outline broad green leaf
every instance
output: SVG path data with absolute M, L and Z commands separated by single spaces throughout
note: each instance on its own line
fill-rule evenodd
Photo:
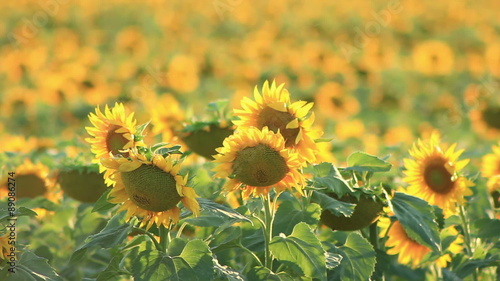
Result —
M 132 267 L 132 271 L 135 281 L 162 281 L 166 280 L 173 281 L 198 280 L 196 273 L 182 258 L 172 258 L 165 253 L 154 250 L 148 250 L 140 253 L 137 258 L 133 262 Z
M 350 166 L 345 168 L 345 170 L 352 170 L 360 172 L 385 172 L 390 170 L 393 165 L 375 156 L 373 156 L 363 152 L 353 152 L 348 158 L 346 163 Z
M 120 267 L 120 263 L 123 257 L 119 256 L 114 256 L 104 271 L 100 272 L 96 279 L 96 281 L 116 281 L 123 280 L 123 275 L 128 276 L 130 275 Z
M 189 266 L 195 271 L 197 275 L 199 280 L 208 281 L 213 279 L 214 273 L 212 255 L 209 248 L 207 244 L 201 240 L 190 240 L 186 245 L 184 249 L 180 255 L 181 258 L 186 261 Z
M 313 167 L 313 175 L 312 186 L 316 188 L 323 189 L 327 192 L 332 192 L 336 194 L 341 197 L 348 191 L 353 191 L 352 189 L 342 177 L 339 172 L 337 168 L 330 163 L 325 162 L 320 164 Z
M 197 200 L 199 201 L 201 209 L 201 215 L 196 218 L 189 218 L 184 221 L 194 225 L 199 226 L 205 227 L 212 226 L 221 226 L 223 223 L 229 226 L 236 222 L 240 222 L 245 221 L 251 223 L 251 220 L 242 215 L 228 206 L 222 205 L 206 199 L 198 198 Z
M 11 281 L 22 281 L 26 280 L 35 281 L 41 280 L 52 281 L 63 280 L 48 263 L 46 259 L 37 256 L 29 250 L 23 250 L 23 251 L 15 265 L 15 273 L 8 272 L 9 266 L 8 264 L 0 273 L 0 280 Z
M 471 259 L 463 255 L 461 260 L 457 259 L 453 260 L 453 264 L 458 263 L 458 265 L 454 268 L 453 272 L 459 277 L 463 279 L 464 278 L 470 275 L 478 269 L 493 266 L 500 266 L 500 261 L 497 255 L 492 258 L 488 258 L 480 260 L 475 259 Z
M 485 218 L 487 219 L 482 219 L 475 222 L 474 225 L 476 227 L 477 231 L 477 237 L 484 239 L 493 238 L 498 238 L 500 234 L 500 220 L 498 219 L 493 219 Z
M 171 240 L 168 246 L 168 254 L 171 256 L 180 256 L 185 247 L 187 243 L 187 240 L 180 238 L 175 238 Z
M 251 281 L 293 281 L 295 280 L 291 276 L 286 273 L 282 272 L 277 274 L 268 269 L 268 268 L 260 266 L 256 266 L 258 267 L 254 267 L 249 273 L 248 276 L 248 280 Z
M 348 235 L 345 245 L 328 250 L 334 253 L 340 254 L 342 257 L 340 267 L 336 268 L 334 279 L 337 280 L 368 280 L 375 270 L 376 254 L 371 244 L 357 232 L 353 232 Z
M 118 215 L 113 217 L 103 229 L 99 233 L 89 236 L 86 243 L 78 248 L 72 255 L 70 260 L 70 264 L 73 264 L 77 262 L 82 258 L 85 253 L 87 249 L 93 246 L 99 246 L 103 248 L 110 248 L 120 244 L 125 240 L 129 233 L 132 228 L 132 226 L 122 221 L 122 215 Z
M 213 251 L 218 251 L 223 250 L 229 248 L 236 247 L 241 244 L 242 231 L 240 227 L 229 227 L 218 233 L 210 243 L 210 245 Z
M 432 207 L 425 201 L 419 198 L 400 192 L 395 192 L 394 197 L 389 201 L 396 216 L 410 238 L 423 245 L 426 246 L 435 251 L 440 251 L 440 245 L 439 230 Z
M 0 213 L 5 214 L 0 217 L 0 223 L 8 225 L 8 220 L 23 216 L 26 216 L 33 217 L 37 216 L 37 213 L 32 210 L 25 207 L 19 207 L 12 213 L 13 217 L 12 215 L 11 217 L 11 212 L 8 211 L 8 209 L 0 209 Z
M 307 224 L 303 222 L 301 222 L 294 227 L 291 235 L 287 236 L 281 235 L 273 238 L 269 246 L 272 254 L 279 260 L 286 263 L 291 263 L 299 267 L 303 272 L 306 277 L 313 277 L 322 280 L 326 280 L 326 262 L 325 253 L 320 242 Z
M 35 198 L 21 198 L 18 200 L 16 205 L 19 206 L 25 207 L 30 209 L 37 208 L 42 208 L 51 211 L 57 210 L 58 206 L 57 204 L 43 197 L 37 197 Z
M 107 199 L 108 195 L 111 190 L 112 189 L 107 189 L 100 197 L 96 202 L 93 207 L 92 212 L 101 212 L 106 211 L 114 207 L 117 204 L 110 203 Z
M 246 278 L 240 273 L 232 269 L 227 266 L 224 266 L 220 265 L 220 264 L 216 258 L 213 258 L 214 267 L 216 280 L 233 281 L 246 281 Z
M 328 210 L 334 214 L 338 216 L 342 215 L 348 217 L 350 217 L 354 211 L 356 204 L 349 203 L 340 201 L 333 198 L 321 192 L 317 191 L 313 191 L 311 199 L 314 202 L 320 205 L 322 210 Z
M 303 221 L 314 228 L 317 226 L 321 213 L 321 209 L 319 205 L 314 203 L 307 205 L 306 209 L 303 209 L 302 205 L 295 199 L 291 200 L 288 200 L 281 203 L 276 212 L 273 227 L 273 236 L 277 236 L 281 233 L 288 235 L 292 233 L 294 226 Z

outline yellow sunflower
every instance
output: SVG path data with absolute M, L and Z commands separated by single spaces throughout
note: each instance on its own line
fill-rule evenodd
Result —
M 3 260 L 7 260 L 9 259 L 8 254 L 10 253 L 10 249 L 12 246 L 7 242 L 9 242 L 8 237 L 9 239 L 8 233 L 5 234 L 1 236 L 0 237 L 0 261 Z
M 282 136 L 271 131 L 266 126 L 261 130 L 251 126 L 250 128 L 238 131 L 224 140 L 223 146 L 217 149 L 218 155 L 214 156 L 215 162 L 220 164 L 212 170 L 216 172 L 215 176 L 221 178 L 230 177 L 224 187 L 227 191 L 233 191 L 241 187 L 243 191 L 243 198 L 247 200 L 249 196 L 267 195 L 273 186 L 278 190 L 282 191 L 286 188 L 291 189 L 294 185 L 301 194 L 304 183 L 304 178 L 299 170 L 302 164 L 298 157 L 297 152 L 291 151 L 285 147 L 285 141 Z
M 474 184 L 458 173 L 469 163 L 468 159 L 457 161 L 463 150 L 455 151 L 456 144 L 451 145 L 444 153 L 439 144 L 440 140 L 439 134 L 433 133 L 429 139 L 425 141 L 418 140 L 409 151 L 413 159 L 404 159 L 404 164 L 406 169 L 404 181 L 410 184 L 406 193 L 422 198 L 431 204 L 436 205 L 443 209 L 445 216 L 453 215 L 456 211 L 456 203 L 461 204 L 465 203 L 464 196 L 472 195 L 472 191 L 468 188 Z
M 13 170 L 15 173 L 14 177 L 15 183 L 15 196 L 17 199 L 24 198 L 33 198 L 41 196 L 55 203 L 60 202 L 62 195 L 56 187 L 54 180 L 50 177 L 50 169 L 46 166 L 40 163 L 33 163 L 30 159 L 25 159 L 24 162 Z M 5 198 L 9 195 L 8 182 L 9 182 L 8 177 L 2 179 L 0 187 L 0 198 Z M 35 208 L 34 210 L 38 215 L 38 217 L 43 217 L 47 214 L 47 210 L 39 208 Z
M 431 40 L 422 43 L 416 46 L 413 51 L 413 61 L 415 69 L 420 72 L 427 75 L 445 75 L 449 73 L 453 70 L 454 64 L 454 56 L 453 51 L 446 43 L 439 41 L 435 40 Z
M 498 139 L 500 136 L 500 104 L 496 103 L 485 102 L 481 102 L 477 107 L 470 111 L 469 116 L 472 123 L 473 129 L 484 138 L 489 139 Z
M 424 258 L 427 254 L 433 251 L 427 247 L 420 244 L 408 236 L 408 235 L 399 221 L 395 221 L 391 224 L 389 217 L 384 217 L 379 219 L 378 226 L 380 226 L 381 230 L 379 234 L 381 238 L 388 237 L 384 246 L 388 247 L 387 254 L 392 255 L 398 255 L 398 262 L 415 268 L 421 265 Z M 442 230 L 440 234 L 443 236 L 449 236 L 451 235 L 456 237 L 443 254 L 434 261 L 439 267 L 444 268 L 451 260 L 451 254 L 456 254 L 462 252 L 463 248 L 463 238 L 453 226 L 451 226 Z
M 169 94 L 165 94 L 158 98 L 152 99 L 149 106 L 152 108 L 151 113 L 151 123 L 153 127 L 152 131 L 154 135 L 161 134 L 162 136 L 162 141 L 168 142 L 172 142 L 178 131 L 182 130 L 182 123 L 185 117 L 184 111 L 182 109 L 179 103 L 175 97 Z
M 483 177 L 488 178 L 487 184 L 489 192 L 493 192 L 500 189 L 500 141 L 498 146 L 492 146 L 493 153 L 489 154 L 483 156 L 482 161 L 482 167 L 481 171 Z
M 129 154 L 129 158 L 118 157 L 101 159 L 101 163 L 106 167 L 114 171 L 110 178 L 112 182 L 113 187 L 108 197 L 108 201 L 115 204 L 124 203 L 118 211 L 127 210 L 126 218 L 129 220 L 134 216 L 141 218 L 141 227 L 145 225 L 148 230 L 154 223 L 158 226 L 163 225 L 167 228 L 172 220 L 175 223 L 179 220 L 180 210 L 176 205 L 181 201 L 186 208 L 193 212 L 196 217 L 199 213 L 200 207 L 195 197 L 198 197 L 193 188 L 186 186 L 187 182 L 187 175 L 183 176 L 178 173 L 181 167 L 171 156 L 166 157 L 156 154 L 149 161 L 144 155 L 138 154 L 136 150 L 130 150 Z
M 233 114 L 241 119 L 234 122 L 240 129 L 251 127 L 255 127 L 259 129 L 266 127 L 275 133 L 279 132 L 284 138 L 286 147 L 296 149 L 303 160 L 310 162 L 315 162 L 318 149 L 314 140 L 320 137 L 322 133 L 312 128 L 311 127 L 314 121 L 314 113 L 309 114 L 310 109 L 313 107 L 313 103 L 309 103 L 302 101 L 291 103 L 289 91 L 284 88 L 284 84 L 277 86 L 274 81 L 270 87 L 267 80 L 262 87 L 262 95 L 257 88 L 254 89 L 254 97 L 255 101 L 245 96 L 241 102 L 242 109 L 235 109 Z
M 326 117 L 336 119 L 334 120 L 344 119 L 348 117 L 352 116 L 358 113 L 360 109 L 360 105 L 357 99 L 347 94 L 345 89 L 339 84 L 334 82 L 329 82 L 321 86 L 318 91 L 314 97 L 316 104 L 320 113 Z
M 110 109 L 107 104 L 103 113 L 97 106 L 96 113 L 90 113 L 89 118 L 94 127 L 86 127 L 87 132 L 93 137 L 89 138 L 86 138 L 86 141 L 91 144 L 91 150 L 95 156 L 93 163 L 99 163 L 100 159 L 120 155 L 125 157 L 129 154 L 125 150 L 138 146 L 144 146 L 143 141 L 136 141 L 135 132 L 136 134 L 136 121 L 134 118 L 134 113 L 127 115 L 123 103 L 115 103 L 115 106 Z M 104 172 L 106 168 L 100 164 L 100 173 Z M 105 178 L 107 179 L 112 171 L 106 171 Z

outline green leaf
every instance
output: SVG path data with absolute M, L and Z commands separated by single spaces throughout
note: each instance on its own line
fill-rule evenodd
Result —
M 232 269 L 227 266 L 223 266 L 219 264 L 218 260 L 215 258 L 213 259 L 215 274 L 215 276 L 222 279 L 222 280 L 233 281 L 246 281 L 245 277 L 238 272 Z M 220 279 L 215 279 L 218 280 Z
M 396 216 L 410 238 L 423 245 L 428 247 L 434 251 L 440 251 L 440 241 L 438 225 L 433 211 L 433 207 L 431 206 L 425 201 L 419 198 L 400 192 L 395 192 L 394 197 L 389 201 Z
M 30 280 L 36 281 L 41 280 L 54 281 L 63 280 L 48 263 L 46 259 L 37 256 L 29 250 L 24 250 L 16 263 L 15 268 L 15 273 L 8 272 L 9 266 L 8 264 L 1 272 L 0 270 L 0 280 L 11 281 L 19 281 Z
M 207 244 L 201 240 L 190 240 L 186 245 L 184 249 L 180 255 L 181 258 L 186 261 L 189 266 L 195 271 L 198 277 L 198 280 L 212 280 L 214 276 L 213 261 L 212 254 Z
M 187 243 L 187 240 L 180 238 L 175 238 L 169 243 L 168 248 L 168 254 L 171 256 L 180 256 L 185 247 Z
M 42 208 L 50 211 L 54 211 L 58 208 L 57 204 L 43 197 L 38 197 L 34 198 L 20 198 L 17 203 L 17 205 L 31 209 L 38 208 Z
M 303 221 L 314 228 L 317 226 L 321 213 L 321 209 L 319 205 L 314 203 L 307 205 L 306 209 L 303 209 L 302 205 L 295 199 L 282 202 L 276 212 L 273 227 L 273 236 L 277 236 L 281 233 L 288 235 L 292 233 L 294 226 Z
M 279 273 L 277 274 L 273 272 L 269 269 L 265 267 L 261 266 L 256 266 L 258 267 L 254 267 L 249 273 L 248 276 L 248 280 L 251 281 L 294 281 L 295 279 L 291 277 L 291 276 L 284 272 Z
M 484 218 L 486 219 L 481 219 L 475 222 L 474 225 L 477 229 L 477 237 L 484 239 L 493 238 L 498 238 L 500 234 L 500 220 L 498 219 L 494 219 Z
M 340 201 L 333 198 L 321 192 L 317 191 L 313 191 L 312 194 L 311 200 L 316 203 L 320 205 L 322 210 L 327 210 L 338 216 L 342 215 L 346 217 L 350 217 L 354 211 L 356 204 L 349 203 Z
M 348 237 L 345 244 L 337 248 L 333 248 L 329 250 L 342 256 L 340 267 L 336 270 L 334 278 L 336 280 L 368 280 L 374 271 L 375 270 L 376 254 L 371 244 L 359 234 L 355 232 L 351 232 Z
M 325 192 L 332 192 L 336 194 L 341 198 L 345 193 L 349 191 L 353 192 L 352 189 L 342 177 L 339 172 L 337 168 L 330 163 L 324 162 L 320 164 L 313 167 L 313 175 L 312 186 L 316 188 L 324 189 L 326 188 Z
M 393 165 L 375 156 L 373 156 L 363 152 L 353 152 L 348 158 L 346 163 L 350 166 L 345 168 L 345 170 L 352 170 L 360 172 L 385 172 L 390 170 Z
M 201 210 L 201 214 L 199 217 L 186 219 L 185 221 L 191 224 L 198 226 L 206 227 L 211 226 L 220 226 L 224 224 L 229 226 L 236 222 L 240 222 L 244 221 L 252 223 L 252 221 L 231 208 L 227 206 L 219 204 L 209 200 L 201 198 L 197 199 L 200 204 Z
M 269 246 L 272 254 L 279 260 L 285 263 L 290 263 L 299 267 L 305 276 L 317 278 L 320 280 L 326 280 L 326 262 L 325 253 L 320 242 L 306 223 L 302 222 L 294 227 L 291 235 L 287 236 L 282 235 L 273 238 Z
M 108 195 L 111 190 L 111 187 L 104 192 L 96 202 L 93 207 L 92 212 L 103 212 L 108 210 L 114 207 L 117 204 L 110 203 L 107 199 Z
M 123 280 L 123 275 L 128 276 L 130 276 L 120 267 L 120 263 L 123 257 L 119 256 L 114 256 L 116 257 L 113 257 L 106 269 L 99 273 L 96 279 L 96 281 L 116 281 Z
M 230 248 L 237 247 L 241 244 L 242 231 L 240 227 L 229 227 L 218 233 L 210 243 L 212 251 L 218 251 Z
M 340 265 L 343 257 L 340 254 L 336 253 L 326 252 L 326 266 L 328 270 L 334 269 Z
M 11 219 L 24 216 L 33 217 L 37 216 L 37 213 L 30 209 L 23 207 L 18 207 L 14 212 L 12 217 L 11 214 L 7 209 L 0 209 L 0 213 L 4 213 L 6 214 L 0 217 L 0 222 L 1 224 L 5 224 L 7 223 L 9 219 Z
M 135 135 L 139 136 L 142 135 L 145 129 L 150 123 L 152 121 L 149 121 L 140 125 L 136 126 L 136 131 Z
M 103 248 L 111 248 L 115 246 L 120 244 L 127 238 L 128 234 L 133 227 L 127 223 L 124 223 L 121 218 L 121 214 L 113 217 L 103 229 L 99 233 L 89 236 L 86 243 L 78 248 L 72 255 L 70 259 L 70 264 L 74 264 L 82 258 L 86 252 L 88 248 L 95 246 L 99 246 Z

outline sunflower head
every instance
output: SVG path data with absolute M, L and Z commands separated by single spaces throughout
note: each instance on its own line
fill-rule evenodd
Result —
M 137 146 L 145 146 L 139 139 L 139 136 L 136 136 L 136 121 L 134 118 L 134 113 L 126 115 L 124 105 L 120 103 L 116 103 L 114 107 L 111 109 L 106 105 L 103 113 L 97 106 L 96 113 L 90 113 L 89 118 L 94 127 L 86 127 L 87 132 L 93 137 L 85 139 L 91 144 L 91 150 L 95 156 L 94 162 L 98 163 L 101 158 L 107 158 L 120 155 L 126 157 L 127 153 L 126 150 Z M 101 172 L 104 170 L 102 167 Z
M 489 139 L 497 139 L 500 135 L 500 104 L 492 102 L 481 102 L 479 106 L 470 111 L 469 116 L 472 122 L 473 129 L 484 138 Z
M 234 127 L 232 123 L 224 122 L 196 122 L 184 128 L 181 139 L 187 146 L 190 150 L 197 154 L 202 156 L 207 159 L 214 160 L 213 155 L 217 153 L 215 149 L 222 146 L 224 139 L 234 133 Z
M 70 197 L 81 202 L 90 203 L 95 203 L 108 188 L 105 183 L 103 175 L 99 173 L 98 164 L 93 164 L 91 165 L 69 165 L 61 168 L 57 177 L 57 181 L 64 193 Z
M 108 200 L 113 203 L 123 203 L 121 210 L 127 210 L 127 219 L 136 216 L 142 219 L 142 225 L 146 225 L 148 230 L 154 223 L 168 227 L 170 221 L 177 222 L 179 218 L 180 211 L 177 205 L 181 200 L 185 207 L 192 211 L 194 215 L 199 215 L 199 205 L 196 199 L 197 195 L 193 189 L 187 186 L 187 176 L 179 175 L 180 165 L 171 155 L 166 156 L 154 154 L 150 157 L 140 154 L 135 150 L 131 150 L 128 158 L 118 157 L 110 158 L 101 160 L 102 164 L 109 169 L 114 171 L 110 178 L 113 182 L 113 187 L 109 195 Z
M 214 168 L 215 176 L 223 178 L 230 177 L 230 178 L 224 187 L 229 191 L 242 187 L 244 191 L 242 196 L 246 199 L 251 195 L 266 195 L 274 185 L 280 192 L 286 188 L 291 189 L 294 185 L 300 192 L 305 180 L 299 170 L 302 165 L 298 158 L 297 153 L 286 149 L 284 140 L 282 136 L 271 131 L 265 126 L 262 131 L 254 127 L 243 130 L 238 131 L 224 140 L 223 147 L 217 149 L 219 154 L 215 155 L 215 161 L 219 165 Z
M 256 87 L 254 91 L 254 100 L 245 96 L 241 102 L 242 109 L 235 109 L 233 114 L 241 119 L 234 122 L 240 128 L 255 127 L 259 129 L 266 127 L 271 131 L 281 134 L 284 138 L 286 147 L 295 149 L 299 151 L 300 157 L 309 162 L 315 162 L 318 149 L 314 140 L 321 136 L 321 132 L 311 128 L 314 121 L 314 114 L 309 112 L 314 104 L 302 101 L 291 103 L 289 91 L 284 88 L 284 84 L 277 86 L 274 81 L 271 85 L 266 81 L 262 87 L 262 95 Z
M 407 190 L 407 193 L 421 198 L 443 209 L 446 217 L 456 212 L 456 203 L 461 204 L 465 203 L 464 196 L 472 195 L 472 191 L 468 188 L 474 184 L 464 177 L 459 175 L 459 172 L 466 166 L 469 161 L 468 159 L 458 161 L 459 156 L 462 154 L 463 150 L 455 151 L 456 144 L 451 145 L 447 150 L 443 151 L 440 145 L 440 138 L 438 134 L 434 132 L 429 140 L 423 141 L 419 140 L 409 151 L 412 158 L 404 159 L 405 168 L 406 168 L 404 181 L 410 184 Z
M 495 191 L 500 190 L 500 142 L 499 145 L 492 147 L 493 153 L 483 156 L 482 161 L 482 166 L 481 173 L 482 171 L 482 176 L 488 178 L 487 186 L 490 193 Z

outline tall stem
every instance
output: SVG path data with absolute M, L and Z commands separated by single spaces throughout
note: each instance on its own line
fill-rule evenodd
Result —
M 272 208 L 271 203 L 272 205 L 271 199 L 269 193 L 266 197 L 262 196 L 261 197 L 264 207 L 265 214 L 264 221 L 265 225 L 264 229 L 265 243 L 265 259 L 264 266 L 272 270 L 272 258 L 269 245 L 271 241 L 272 237 L 272 233 L 273 229 L 272 228 L 274 216 L 274 211 Z
M 466 245 L 467 254 L 471 257 L 473 256 L 472 241 L 471 237 L 470 232 L 469 224 L 465 215 L 465 210 L 464 206 L 460 205 L 459 208 L 459 215 L 461 220 L 464 233 L 465 247 Z M 477 281 L 477 273 L 475 270 L 473 273 L 473 281 Z
M 163 225 L 160 225 L 159 229 L 160 241 L 160 245 L 163 251 L 166 252 L 170 241 L 170 234 L 169 230 L 170 228 L 171 227 L 167 228 Z

